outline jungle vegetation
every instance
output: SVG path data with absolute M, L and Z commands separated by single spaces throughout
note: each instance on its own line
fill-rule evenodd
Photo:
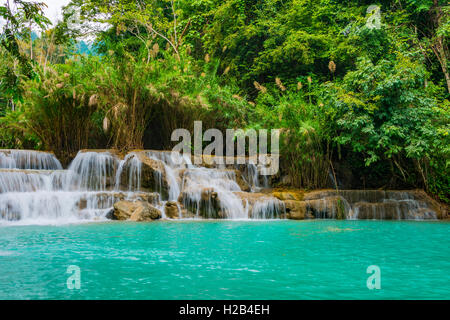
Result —
M 54 151 L 61 159 L 71 159 L 81 148 L 116 148 L 123 151 L 142 148 L 171 149 L 170 135 L 174 128 L 193 128 L 193 120 L 203 120 L 204 126 L 218 128 L 282 128 L 281 155 L 295 186 L 310 189 L 327 187 L 331 173 L 352 181 L 346 184 L 356 188 L 421 188 L 448 204 L 450 191 L 449 109 L 450 79 L 449 61 L 450 7 L 447 1 L 437 0 L 342 1 L 338 0 L 73 0 L 65 8 L 62 20 L 53 24 L 42 14 L 45 3 L 16 0 L 1 0 L 0 5 L 0 134 L 0 148 L 28 148 Z M 76 49 L 80 39 L 89 39 L 95 49 L 85 54 Z

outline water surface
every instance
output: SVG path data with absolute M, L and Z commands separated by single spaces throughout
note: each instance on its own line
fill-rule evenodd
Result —
M 0 226 L 0 299 L 450 299 L 450 249 L 448 245 L 449 222 L 360 221 L 182 221 L 144 223 L 140 224 L 112 222 L 59 226 Z M 69 265 L 79 266 L 81 270 L 81 290 L 68 290 L 66 282 L 69 276 L 66 272 Z M 368 290 L 366 283 L 369 276 L 366 271 L 371 264 L 381 268 L 381 290 Z

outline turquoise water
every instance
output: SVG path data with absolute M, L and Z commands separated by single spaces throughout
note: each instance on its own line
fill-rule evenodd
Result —
M 157 222 L 146 224 L 120 223 L 116 222 L 80 225 L 0 227 L 0 299 L 450 299 L 450 247 L 448 243 L 450 224 L 445 222 L 341 221 L 266 221 L 260 222 L 206 221 L 202 222 Z M 366 268 L 371 265 L 378 265 L 381 271 L 381 290 L 369 290 L 366 285 L 367 277 Z M 81 271 L 81 290 L 68 290 L 66 283 L 69 276 L 66 272 L 69 265 L 78 265 Z

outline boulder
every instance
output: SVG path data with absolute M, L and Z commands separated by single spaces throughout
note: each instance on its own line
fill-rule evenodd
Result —
M 165 205 L 164 209 L 166 217 L 170 219 L 178 219 L 180 216 L 180 208 L 178 203 L 174 201 L 168 201 Z
M 133 213 L 130 218 L 130 221 L 139 222 L 146 222 L 156 220 L 161 218 L 161 212 L 156 208 L 146 203 L 143 203 L 143 205 L 138 206 L 136 210 Z
M 120 201 L 114 204 L 114 216 L 116 220 L 128 220 L 136 209 L 137 207 L 137 203 L 129 201 Z
M 286 210 L 286 215 L 288 219 L 297 220 L 303 220 L 311 217 L 308 217 L 307 212 L 307 207 L 306 202 L 302 201 L 290 200 L 286 200 L 282 202 L 284 202 Z
M 151 221 L 156 220 L 161 218 L 161 212 L 156 208 L 151 205 L 147 202 L 141 201 L 133 201 L 135 202 L 127 201 L 121 201 L 114 204 L 114 216 L 116 220 L 127 220 L 139 222 L 144 221 Z

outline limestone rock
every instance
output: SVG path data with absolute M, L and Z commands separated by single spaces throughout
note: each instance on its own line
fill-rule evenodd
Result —
M 166 217 L 170 219 L 177 219 L 180 217 L 179 206 L 177 202 L 173 201 L 168 201 L 165 205 L 165 209 L 164 207 Z
M 284 202 L 286 209 L 287 218 L 294 220 L 303 220 L 307 218 L 307 209 L 306 202 L 302 201 L 290 200 L 285 200 Z
M 120 220 L 127 220 L 139 222 L 144 221 L 151 221 L 156 220 L 161 218 L 161 212 L 156 208 L 149 204 L 148 202 L 138 201 L 133 202 L 129 201 L 121 201 L 114 204 L 114 215 L 115 219 Z
M 161 218 L 161 212 L 156 208 L 146 203 L 142 203 L 144 204 L 137 207 L 137 208 L 132 214 L 129 220 L 131 221 L 140 222 L 146 222 L 156 220 Z

